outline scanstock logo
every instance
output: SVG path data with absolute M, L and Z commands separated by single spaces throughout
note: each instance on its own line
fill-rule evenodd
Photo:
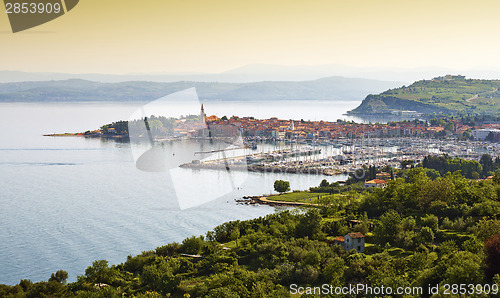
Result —
M 79 0 L 4 0 L 5 7 L 13 33 L 19 32 L 25 30 L 35 27 L 53 20 L 63 15 L 73 9 L 79 2 Z
M 203 106 L 199 100 L 195 88 L 191 88 L 168 95 L 142 106 L 129 117 L 128 124 L 128 131 L 133 158 L 137 169 L 146 173 L 151 180 L 160 181 L 168 186 L 167 190 L 171 195 L 175 193 L 180 210 L 196 207 L 217 199 L 234 192 L 238 192 L 248 177 L 248 167 L 241 131 L 234 127 L 231 134 L 226 133 L 221 137 L 217 129 L 207 124 Z M 200 170 L 199 165 L 207 163 L 215 168 L 211 170 Z M 231 157 L 239 162 L 229 161 Z

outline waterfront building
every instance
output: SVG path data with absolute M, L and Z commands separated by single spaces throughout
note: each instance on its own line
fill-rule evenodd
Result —
M 224 138 L 231 138 L 238 137 L 239 135 L 239 129 L 237 126 L 230 124 L 210 124 L 208 125 L 209 137 Z

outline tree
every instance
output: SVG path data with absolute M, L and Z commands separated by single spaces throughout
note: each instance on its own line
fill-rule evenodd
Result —
M 227 287 L 222 287 L 220 288 L 215 288 L 210 290 L 210 291 L 206 297 L 213 298 L 235 298 L 240 297 L 239 295 L 234 293 Z
M 92 266 L 87 267 L 85 271 L 85 276 L 89 282 L 98 283 L 105 283 L 110 284 L 114 278 L 115 273 L 113 269 L 108 266 L 107 260 L 97 260 L 92 263 Z
M 22 288 L 24 292 L 27 292 L 29 288 L 33 283 L 31 280 L 27 279 L 22 279 L 24 280 L 21 280 L 19 284 Z
M 402 230 L 402 219 L 401 215 L 397 212 L 393 210 L 389 210 L 380 217 L 380 222 L 376 229 L 376 236 L 380 244 L 384 244 L 388 242 L 393 243 L 398 235 Z
M 462 245 L 463 250 L 471 252 L 475 254 L 480 254 L 483 250 L 484 252 L 484 243 L 475 237 L 473 235 L 472 237 L 465 241 Z
M 437 232 L 438 228 L 438 219 L 435 215 L 431 214 L 429 214 L 422 218 L 421 219 L 423 228 L 424 227 L 429 227 L 433 232 Z
M 163 124 L 160 120 L 156 119 L 149 121 L 149 125 L 153 134 L 158 134 L 160 133 L 162 128 L 163 128 Z
M 178 267 L 178 261 L 174 259 L 169 260 L 171 261 L 166 261 L 166 259 L 160 259 L 162 260 L 158 263 L 148 265 L 143 268 L 142 273 L 140 277 L 142 284 L 153 290 L 158 290 L 162 293 L 167 293 L 172 292 L 179 283 L 179 279 L 174 276 L 174 274 Z
M 173 256 L 180 250 L 181 246 L 182 245 L 176 242 L 173 242 L 166 245 L 156 248 L 156 254 L 160 256 Z
M 49 280 L 50 281 L 54 281 L 58 282 L 62 284 L 65 284 L 68 277 L 68 272 L 67 272 L 63 270 L 59 270 L 54 274 L 53 272 Z
M 480 256 L 467 251 L 460 251 L 453 253 L 445 262 L 444 259 L 439 266 L 442 271 L 444 271 L 443 278 L 443 283 L 450 284 L 477 284 L 481 283 L 484 278 L 483 272 L 481 270 L 481 258 Z
M 232 230 L 230 234 L 230 239 L 233 241 L 235 241 L 237 246 L 239 246 L 238 244 L 238 240 L 240 237 L 240 232 L 239 228 L 236 228 Z
M 500 184 L 500 169 L 497 169 L 495 172 L 494 176 L 493 177 L 493 182 L 496 184 Z M 495 163 L 496 165 L 496 162 Z
M 408 167 L 413 167 L 415 162 L 414 160 L 404 160 L 402 161 L 401 162 L 401 167 L 402 169 L 406 169 Z
M 492 157 L 488 154 L 483 154 L 481 157 L 480 161 L 479 161 L 483 168 L 483 176 L 486 176 L 488 173 L 489 172 L 494 170 L 494 163 Z
M 425 226 L 421 228 L 420 235 L 423 242 L 427 244 L 431 244 L 434 241 L 435 237 L 434 233 L 430 227 L 426 226 Z
M 489 132 L 489 133 L 485 139 L 488 141 L 493 142 L 495 137 L 493 133 L 494 132 Z
M 500 274 L 500 232 L 487 240 L 485 244 L 486 256 L 486 265 L 487 263 L 486 273 L 487 277 L 491 279 L 496 274 Z
M 282 193 L 286 192 L 290 190 L 290 183 L 287 181 L 280 180 L 276 180 L 274 183 L 274 190 L 280 193 Z
M 333 257 L 335 258 L 331 258 L 323 270 L 323 275 L 329 283 L 335 286 L 337 286 L 342 285 L 344 272 L 347 267 L 343 258 L 337 257 Z
M 321 224 L 322 218 L 319 211 L 315 209 L 311 209 L 301 217 L 299 222 L 296 227 L 296 232 L 298 237 L 308 237 L 314 239 L 321 238 Z
M 447 122 L 444 127 L 444 129 L 448 131 L 452 131 L 452 133 L 455 129 L 455 126 L 453 122 Z
M 438 173 L 440 172 L 434 169 L 425 169 L 426 171 L 426 175 L 433 180 L 435 180 L 437 178 L 441 177 L 440 173 Z
M 181 246 L 180 251 L 181 251 L 188 254 L 199 254 L 204 244 L 204 240 L 203 236 L 198 237 L 194 236 L 192 236 L 192 237 L 184 239 Z
M 477 225 L 477 237 L 483 241 L 488 239 L 497 234 L 500 229 L 500 220 L 494 220 L 482 219 Z

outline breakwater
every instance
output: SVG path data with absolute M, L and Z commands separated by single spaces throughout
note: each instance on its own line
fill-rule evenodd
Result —
M 298 167 L 291 165 L 248 165 L 226 164 L 222 162 L 208 162 L 204 163 L 190 163 L 179 166 L 185 168 L 200 169 L 223 170 L 233 171 L 231 170 L 243 171 L 258 172 L 281 173 L 305 174 L 322 175 L 331 176 L 341 174 L 341 172 L 335 169 L 324 168 L 312 166 Z

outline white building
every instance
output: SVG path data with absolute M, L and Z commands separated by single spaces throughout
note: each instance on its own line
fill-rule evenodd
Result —
M 340 245 L 347 251 L 354 249 L 358 252 L 360 253 L 364 253 L 365 249 L 365 238 L 363 234 L 361 233 L 358 232 L 354 233 L 349 233 L 344 236 L 336 237 L 338 238 L 334 239 L 334 244 L 336 244 Z
M 366 181 L 365 180 L 364 187 L 367 188 L 376 187 L 380 187 L 382 188 L 386 186 L 386 182 L 385 180 L 377 179 L 372 179 L 374 180 Z
M 494 134 L 496 134 L 500 133 L 500 130 L 498 129 L 475 129 L 477 130 L 473 130 L 472 133 L 473 137 L 477 140 L 484 140 L 488 136 L 490 132 Z

